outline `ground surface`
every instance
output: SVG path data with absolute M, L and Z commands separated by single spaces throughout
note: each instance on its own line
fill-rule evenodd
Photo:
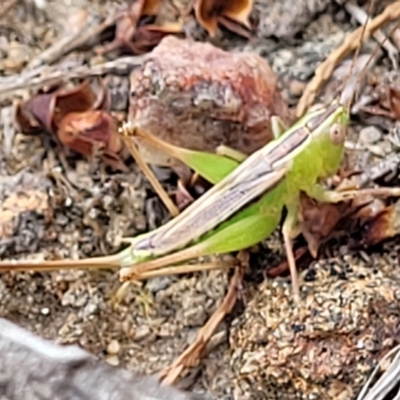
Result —
M 238 306 L 219 329 L 209 353 L 198 367 L 179 383 L 198 391 L 206 389 L 220 399 L 327 398 L 353 399 L 375 362 L 400 340 L 400 324 L 398 255 L 399 245 L 395 239 L 380 247 L 359 252 L 336 242 L 330 243 L 318 260 L 305 265 L 302 273 L 304 305 L 298 308 L 293 305 L 288 277 L 264 280 L 263 273 L 267 265 L 279 263 L 283 258 L 282 241 L 276 233 L 252 259 L 251 270 L 246 275 Z M 48 273 L 7 273 L 0 277 L 0 316 L 8 318 L 44 337 L 65 343 L 77 342 L 89 351 L 111 363 L 143 373 L 155 372 L 169 365 L 193 340 L 197 332 L 223 299 L 230 277 L 226 272 L 207 272 L 187 276 L 155 279 L 140 286 L 132 285 L 125 300 L 116 307 L 111 300 L 119 286 L 115 271 L 56 271 Z M 86 160 L 70 154 L 65 163 L 61 163 L 58 149 L 43 136 L 26 136 L 17 132 L 11 144 L 7 142 L 7 127 L 3 121 L 0 132 L 0 202 L 29 193 L 29 200 L 13 200 L 24 209 L 1 236 L 0 255 L 2 259 L 28 257 L 41 254 L 48 258 L 73 258 L 113 253 L 119 249 L 121 236 L 131 236 L 157 225 L 166 218 L 161 205 L 136 167 L 131 164 L 129 173 L 103 173 L 91 170 Z M 285 98 L 293 107 L 316 67 L 355 25 L 351 25 L 349 16 L 337 6 L 324 7 L 325 1 L 308 2 L 310 8 L 325 10 L 316 19 L 303 12 L 305 28 L 295 26 L 288 7 L 278 12 L 263 11 L 265 36 L 274 25 L 275 35 L 288 37 L 248 42 L 231 35 L 223 40 L 224 47 L 253 49 L 268 59 L 279 78 Z M 63 27 L 63 17 L 69 10 L 69 1 L 47 2 L 43 11 L 27 0 L 17 3 L 0 22 L 0 75 L 19 71 L 21 64 L 53 43 Z M 394 121 L 385 119 L 359 119 L 357 129 L 376 123 L 378 138 L 373 144 L 374 155 L 364 153 L 359 161 L 361 168 L 394 152 L 396 148 L 387 141 L 389 131 L 393 134 Z M 91 8 L 104 15 L 109 8 L 100 1 L 80 0 L 73 4 L 79 8 Z M 389 60 L 380 67 L 381 79 L 392 68 Z M 299 9 L 305 4 L 297 2 Z

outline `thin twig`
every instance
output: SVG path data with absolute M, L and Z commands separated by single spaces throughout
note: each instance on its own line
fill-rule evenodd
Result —
M 160 372 L 160 379 L 163 379 L 162 383 L 168 385 L 174 384 L 186 367 L 195 366 L 199 361 L 205 349 L 207 344 L 213 335 L 215 331 L 226 315 L 230 313 L 236 303 L 238 293 L 243 277 L 248 261 L 248 259 L 235 269 L 235 272 L 230 282 L 228 292 L 223 301 L 208 321 L 200 330 L 195 341 L 167 368 Z
M 0 100 L 6 96 L 14 94 L 20 90 L 24 90 L 31 89 L 48 85 L 53 85 L 63 81 L 74 79 L 83 79 L 89 77 L 99 76 L 109 74 L 124 75 L 128 74 L 131 70 L 142 65 L 146 58 L 146 55 L 134 56 L 122 57 L 115 60 L 91 66 L 85 65 L 73 65 L 72 67 L 58 66 L 47 67 L 41 66 L 18 75 L 0 79 Z
M 392 63 L 394 69 L 398 69 L 399 59 L 399 52 L 397 48 L 391 43 L 390 39 L 385 36 L 381 29 L 377 29 L 375 33 L 372 35 L 377 41 L 387 52 Z M 367 13 L 363 9 L 352 3 L 345 3 L 344 5 L 346 9 L 361 25 L 365 24 L 368 18 Z
M 95 16 L 89 16 L 85 24 L 79 29 L 72 32 L 68 32 L 52 45 L 28 63 L 27 69 L 31 70 L 45 64 L 49 65 L 55 62 L 72 51 L 83 46 L 92 38 L 100 34 L 104 27 Z
M 400 1 L 398 1 L 388 5 L 382 13 L 370 21 L 367 25 L 358 28 L 347 36 L 342 45 L 329 54 L 325 61 L 319 65 L 315 72 L 315 76 L 308 84 L 298 104 L 296 112 L 297 117 L 302 116 L 310 105 L 312 104 L 320 87 L 330 78 L 334 69 L 344 57 L 359 46 L 362 40 L 364 41 L 368 39 L 376 30 L 380 28 L 386 23 L 390 21 L 396 21 L 400 19 Z
M 1 18 L 5 17 L 8 12 L 15 6 L 18 0 L 5 0 L 5 4 L 3 3 L 2 7 L 0 10 L 0 18 Z

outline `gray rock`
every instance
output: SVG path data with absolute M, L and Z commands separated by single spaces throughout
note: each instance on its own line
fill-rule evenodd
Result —
M 0 318 L 0 400 L 7 400 L 129 400 L 199 400 L 207 398 L 203 395 L 180 391 L 172 387 L 162 386 L 155 376 L 138 376 L 129 371 L 113 367 L 99 360 L 76 345 L 61 346 L 40 338 L 10 322 Z

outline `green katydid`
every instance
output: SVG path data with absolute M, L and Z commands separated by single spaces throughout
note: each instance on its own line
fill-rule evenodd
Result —
M 135 278 L 138 274 L 205 255 L 230 252 L 247 248 L 258 243 L 269 236 L 279 225 L 283 209 L 287 208 L 287 215 L 283 227 L 283 236 L 295 293 L 299 293 L 295 265 L 291 244 L 291 238 L 296 226 L 300 192 L 303 191 L 316 200 L 327 202 L 337 202 L 354 197 L 356 191 L 338 192 L 324 190 L 318 181 L 336 172 L 339 168 L 344 149 L 345 129 L 349 119 L 347 102 L 353 97 L 346 92 L 341 98 L 330 105 L 309 112 L 275 140 L 250 156 L 239 165 L 218 156 L 195 152 L 185 162 L 198 172 L 217 184 L 176 218 L 154 231 L 126 240 L 131 246 L 116 255 L 83 260 L 39 261 L 5 261 L 0 263 L 0 271 L 9 270 L 34 269 L 38 270 L 71 267 L 121 267 L 120 278 L 125 281 Z M 204 165 L 219 165 L 219 159 L 222 167 L 215 176 L 212 171 L 201 172 Z M 258 201 L 245 206 L 260 197 Z
M 68 260 L 36 263 L 46 269 L 70 266 L 88 267 L 113 266 L 125 267 L 120 272 L 121 280 L 128 280 L 144 270 L 150 270 L 209 254 L 231 252 L 250 247 L 268 237 L 278 227 L 284 206 L 289 210 L 283 226 L 283 234 L 289 260 L 295 292 L 298 291 L 294 261 L 291 251 L 290 236 L 296 222 L 300 190 L 305 191 L 308 195 L 321 201 L 340 201 L 353 195 L 350 192 L 340 193 L 325 191 L 317 184 L 317 180 L 332 174 L 338 169 L 342 156 L 348 115 L 345 107 L 338 102 L 327 107 L 323 107 L 307 114 L 277 139 L 249 157 L 197 201 L 190 206 L 181 214 L 157 230 L 129 240 L 130 246 L 117 255 L 77 261 Z M 11 262 L 1 262 L 0 270 L 12 267 L 16 269 L 33 267 L 32 262 Z M 244 206 L 262 194 L 266 192 L 260 200 L 239 211 Z M 199 242 L 184 249 L 184 247 L 200 238 Z M 137 264 L 138 270 L 132 269 L 133 264 Z M 159 259 L 158 256 L 173 252 Z
M 274 141 L 249 157 L 224 179 L 217 184 L 181 214 L 159 229 L 141 239 L 133 239 L 133 254 L 137 257 L 154 258 L 139 265 L 122 269 L 119 276 L 124 280 L 130 280 L 135 274 L 209 254 L 235 251 L 253 246 L 269 236 L 279 225 L 283 208 L 287 208 L 287 216 L 283 225 L 283 235 L 296 295 L 298 290 L 294 261 L 291 251 L 291 234 L 296 226 L 300 192 L 304 190 L 309 196 L 321 201 L 339 201 L 353 196 L 353 192 L 340 193 L 323 190 L 317 181 L 336 172 L 339 167 L 343 152 L 345 136 L 345 127 L 348 121 L 347 109 L 339 103 L 310 112 Z M 260 200 L 242 210 L 242 207 L 264 193 Z M 198 243 L 186 248 L 196 238 L 203 238 Z M 156 258 L 167 253 L 172 253 L 161 258 Z

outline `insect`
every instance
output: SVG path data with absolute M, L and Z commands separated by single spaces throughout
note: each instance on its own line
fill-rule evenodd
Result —
M 86 260 L 36 261 L 4 261 L 0 263 L 0 271 L 15 270 L 45 270 L 68 267 L 73 268 L 121 268 L 119 272 L 121 280 L 126 281 L 143 278 L 149 272 L 209 254 L 230 252 L 247 248 L 267 238 L 280 224 L 282 212 L 286 209 L 287 213 L 282 229 L 295 295 L 299 298 L 299 286 L 291 242 L 298 229 L 297 222 L 300 192 L 304 191 L 311 197 L 323 202 L 336 202 L 352 198 L 358 191 L 337 192 L 324 190 L 319 181 L 336 172 L 343 156 L 346 127 L 349 121 L 349 108 L 358 79 L 358 75 L 347 82 L 349 86 L 333 104 L 312 109 L 291 127 L 281 132 L 276 131 L 277 139 L 239 163 L 217 155 L 195 152 L 196 157 L 185 159 L 188 165 L 216 185 L 180 215 L 158 229 L 134 238 L 126 238 L 129 246 L 119 254 Z M 141 134 L 124 127 L 124 141 L 129 144 L 131 134 Z M 395 3 L 396 13 L 391 14 L 394 19 L 400 17 L 399 3 Z M 219 166 L 214 170 L 206 167 L 210 165 Z M 399 194 L 396 190 L 389 191 L 394 195 Z
M 0 271 L 26 269 L 38 270 L 71 267 L 121 267 L 119 274 L 121 281 L 129 281 L 147 272 L 202 256 L 232 252 L 251 247 L 268 237 L 280 224 L 282 212 L 286 208 L 287 214 L 283 223 L 282 232 L 295 294 L 299 296 L 299 286 L 291 242 L 297 231 L 300 193 L 305 192 L 308 196 L 321 202 L 339 202 L 353 198 L 359 191 L 347 191 L 341 192 L 325 190 L 318 181 L 334 174 L 338 170 L 343 156 L 347 125 L 349 121 L 349 108 L 358 79 L 356 75 L 341 96 L 328 106 L 320 106 L 309 111 L 291 127 L 281 132 L 275 128 L 276 139 L 248 157 L 241 163 L 213 154 L 192 151 L 192 156 L 183 160 L 189 166 L 215 184 L 210 190 L 178 216 L 158 229 L 140 236 L 126 239 L 130 246 L 117 255 L 76 261 L 65 260 L 44 262 L 4 261 L 0 263 Z M 125 126 L 122 130 L 126 144 L 132 146 L 128 136 L 135 134 L 129 126 Z M 384 194 L 398 195 L 398 190 L 383 190 Z M 208 165 L 221 166 L 214 169 L 204 167 Z

